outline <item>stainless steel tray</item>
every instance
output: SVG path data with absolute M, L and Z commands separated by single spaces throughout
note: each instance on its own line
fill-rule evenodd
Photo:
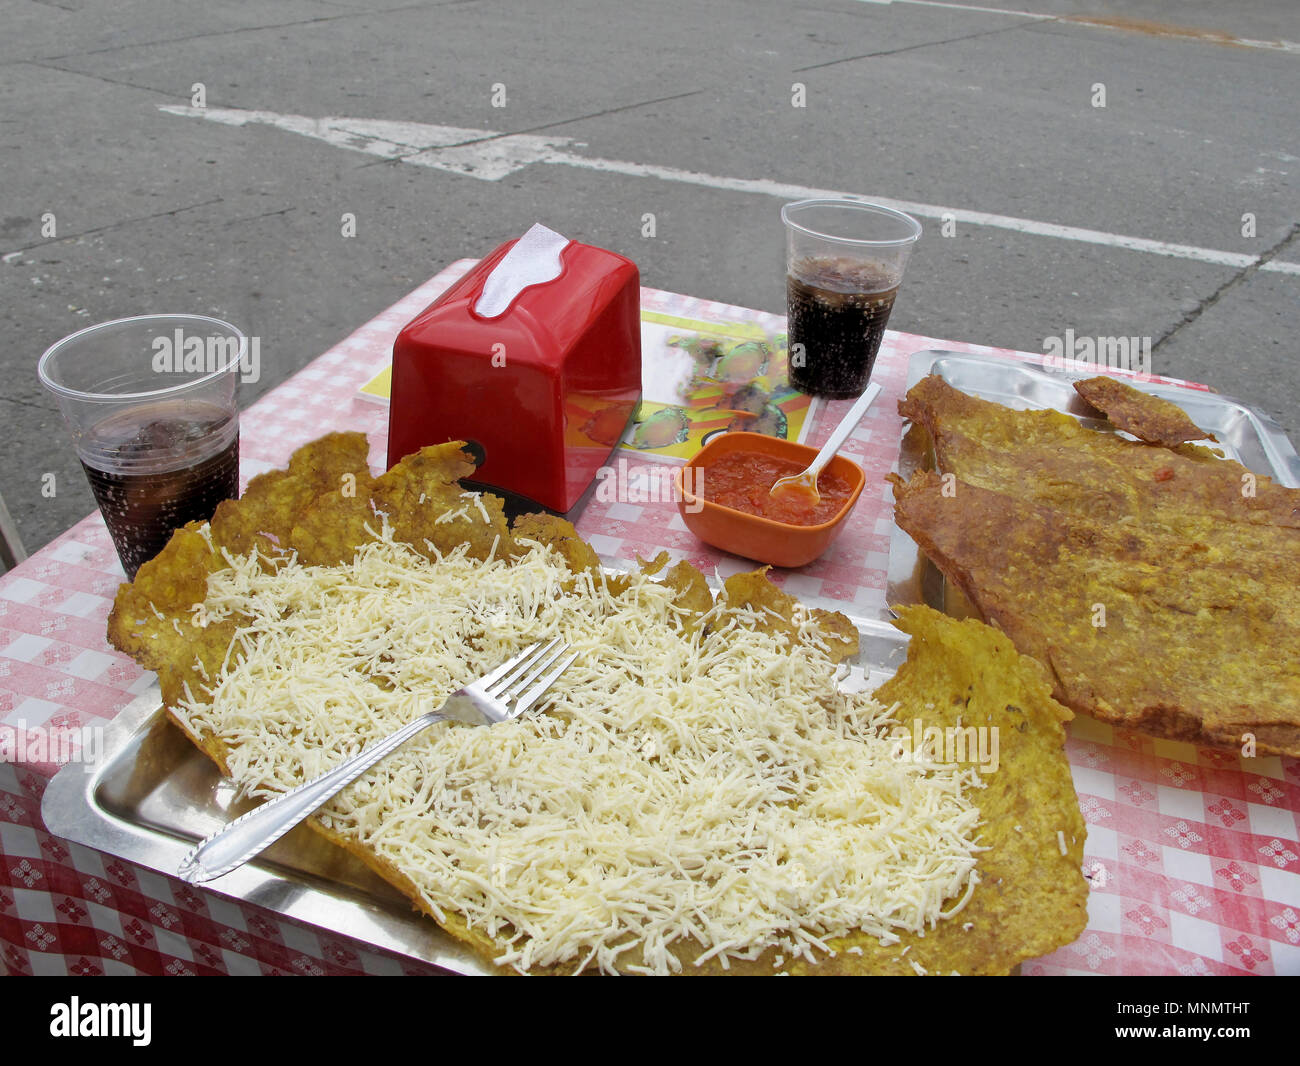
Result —
M 931 350 L 914 353 L 908 365 L 907 390 L 932 372 L 962 391 L 1016 409 L 1052 408 L 1074 415 L 1085 425 L 1107 432 L 1116 432 L 1106 420 L 1097 418 L 1073 388 L 1073 382 L 1095 375 L 1088 372 L 1058 371 L 1013 359 Z M 1177 386 L 1131 381 L 1137 388 L 1176 403 L 1198 426 L 1218 438 L 1215 447 L 1256 474 L 1266 475 L 1285 487 L 1300 487 L 1300 457 L 1278 424 L 1267 414 L 1220 394 Z M 887 576 L 886 603 L 893 605 L 924 603 L 959 617 L 970 612 L 961 591 L 952 588 L 906 533 L 893 526 Z M 932 450 L 918 442 L 916 434 L 904 432 L 897 470 L 903 478 L 934 464 Z
M 53 777 L 45 792 L 41 813 L 52 834 L 172 876 L 192 846 L 255 804 L 234 801 L 234 787 L 163 713 L 157 683 L 122 710 L 106 730 L 103 756 L 92 767 L 70 762 Z M 256 905 L 286 917 L 459 974 L 485 975 L 497 972 L 412 907 L 411 902 L 352 856 L 301 825 L 254 861 L 200 888 Z M 906 657 L 907 636 L 883 621 L 854 619 L 861 637 L 861 647 L 840 687 L 846 691 L 873 689 L 893 674 Z

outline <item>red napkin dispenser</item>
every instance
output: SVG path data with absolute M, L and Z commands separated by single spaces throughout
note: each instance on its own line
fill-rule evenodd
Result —
M 401 331 L 394 344 L 387 462 L 389 467 L 423 446 L 463 439 L 480 460 L 475 485 L 503 490 L 560 513 L 570 511 L 604 466 L 632 417 L 641 394 L 639 271 L 631 259 L 571 240 L 558 251 L 558 277 L 524 286 L 494 318 L 480 313 L 485 284 L 517 241 L 509 241 L 491 253 Z

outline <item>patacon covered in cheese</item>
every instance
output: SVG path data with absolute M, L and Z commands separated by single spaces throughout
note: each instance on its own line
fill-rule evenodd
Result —
M 700 626 L 685 626 L 672 589 L 640 575 L 616 595 L 599 574 L 572 574 L 553 550 L 538 545 L 520 558 L 475 560 L 459 550 L 429 561 L 384 532 L 345 566 L 306 567 L 289 558 L 268 574 L 255 557 L 229 556 L 230 566 L 210 576 L 203 614 L 246 619 L 211 687 L 189 693 L 176 713 L 195 734 L 222 738 L 235 781 L 252 794 L 269 795 L 298 785 L 410 720 L 539 638 L 562 635 L 581 653 L 540 710 L 493 728 L 439 722 L 351 786 L 319 813 L 327 828 L 403 874 L 438 919 L 451 914 L 496 943 L 496 962 L 511 967 L 667 973 L 771 953 L 778 963 L 824 957 L 831 939 L 862 931 L 891 944 L 903 930 L 922 931 L 960 911 L 976 884 L 979 772 L 900 757 L 889 713 L 867 696 L 842 694 L 809 618 L 801 646 L 755 628 L 759 616 L 719 605 Z

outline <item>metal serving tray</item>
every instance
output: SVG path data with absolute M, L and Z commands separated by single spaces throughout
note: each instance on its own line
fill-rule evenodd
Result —
M 42 814 L 50 833 L 171 876 L 195 844 L 256 804 L 235 799 L 235 788 L 162 712 L 160 691 L 156 682 L 107 726 L 103 756 L 92 766 L 70 762 L 53 777 L 44 794 Z M 199 888 L 253 904 L 278 914 L 462 975 L 490 975 L 495 970 L 413 907 L 411 902 L 357 859 L 301 825 L 252 862 Z M 883 621 L 853 619 L 860 633 L 860 650 L 839 686 L 846 691 L 873 689 L 888 679 L 905 659 L 908 637 Z
M 933 372 L 961 391 L 1016 409 L 1052 408 L 1073 415 L 1085 425 L 1106 432 L 1117 433 L 1106 419 L 1098 419 L 1074 389 L 1072 383 L 1095 375 L 1088 371 L 1059 371 L 1007 358 L 931 350 L 914 353 L 908 365 L 907 390 Z M 1280 427 L 1268 414 L 1220 394 L 1179 386 L 1128 380 L 1138 389 L 1174 402 L 1200 427 L 1218 438 L 1214 446 L 1256 474 L 1266 475 L 1283 486 L 1300 488 L 1300 457 Z M 939 570 L 919 550 L 908 534 L 893 526 L 887 577 L 887 604 L 902 605 L 924 603 L 959 617 L 971 611 L 960 591 L 948 585 Z M 934 456 L 924 433 L 904 432 L 897 471 L 906 480 L 918 469 L 934 467 Z

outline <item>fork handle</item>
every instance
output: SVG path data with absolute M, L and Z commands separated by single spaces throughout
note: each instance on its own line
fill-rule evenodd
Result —
M 437 711 L 426 713 L 320 776 L 272 799 L 233 821 L 196 847 L 181 864 L 177 874 L 188 883 L 201 883 L 231 872 L 264 850 L 367 770 L 426 727 L 449 716 Z

